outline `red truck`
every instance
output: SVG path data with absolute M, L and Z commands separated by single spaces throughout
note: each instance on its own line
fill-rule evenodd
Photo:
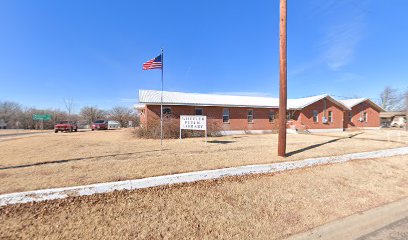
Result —
M 77 124 L 75 122 L 69 121 L 60 121 L 59 123 L 54 126 L 54 130 L 56 134 L 57 133 L 60 131 L 72 132 L 73 131 L 77 132 L 78 128 Z

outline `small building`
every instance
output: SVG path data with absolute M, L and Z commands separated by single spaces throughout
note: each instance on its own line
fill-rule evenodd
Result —
M 404 127 L 407 121 L 407 112 L 397 112 L 393 111 L 395 112 L 381 112 L 380 114 L 380 118 L 381 126 L 386 127 Z
M 3 120 L 5 119 L 0 119 L 0 129 L 6 129 L 7 127 L 7 123 Z
M 163 91 L 163 113 L 168 116 L 178 119 L 180 115 L 203 115 L 207 116 L 207 124 L 217 126 L 221 129 L 223 134 L 264 133 L 270 132 L 278 128 L 276 119 L 278 114 L 279 106 L 279 98 L 206 94 L 173 92 Z M 379 112 L 383 110 L 378 106 L 368 99 L 352 100 L 337 100 L 327 94 L 320 95 L 303 98 L 293 99 L 288 99 L 288 113 L 287 117 L 288 121 L 287 125 L 288 131 L 296 132 L 300 131 L 319 132 L 342 131 L 346 128 L 357 127 L 379 127 Z M 139 104 L 134 106 L 139 110 L 141 125 L 148 127 L 148 122 L 157 121 L 160 117 L 161 91 L 149 90 L 139 90 Z M 363 112 L 363 117 L 366 116 L 364 125 L 357 121 L 362 110 Z M 345 121 L 345 116 L 353 115 L 351 121 Z

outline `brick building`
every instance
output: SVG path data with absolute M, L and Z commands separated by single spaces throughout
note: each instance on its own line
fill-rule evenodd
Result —
M 274 98 L 243 96 L 239 96 L 170 92 L 165 91 L 163 94 L 163 113 L 178 119 L 180 115 L 203 115 L 207 116 L 207 122 L 211 125 L 216 125 L 221 129 L 223 134 L 260 133 L 270 132 L 278 126 L 276 121 L 279 105 L 279 98 Z M 351 128 L 355 127 L 362 128 L 371 128 L 380 126 L 379 114 L 382 110 L 381 108 L 368 99 L 337 100 L 326 94 L 306 98 L 288 99 L 288 122 L 287 126 L 289 132 L 304 131 L 317 132 L 338 131 L 342 131 L 347 128 Z M 160 117 L 160 113 L 161 91 L 147 90 L 139 90 L 139 104 L 135 106 L 140 111 L 141 122 L 142 126 L 148 126 L 149 122 L 157 121 Z

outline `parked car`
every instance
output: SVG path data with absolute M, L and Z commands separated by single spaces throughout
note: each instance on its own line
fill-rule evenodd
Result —
M 97 130 L 108 130 L 109 124 L 108 126 L 108 121 L 106 120 L 96 120 L 92 125 L 91 127 L 92 131 Z
M 395 116 L 393 120 L 390 125 L 392 127 L 397 127 L 401 128 L 406 126 L 406 121 L 405 117 L 401 116 Z
M 73 131 L 77 132 L 78 128 L 77 124 L 75 122 L 71 121 L 60 121 L 59 123 L 55 124 L 54 129 L 55 133 L 58 133 L 60 131 L 73 132 Z

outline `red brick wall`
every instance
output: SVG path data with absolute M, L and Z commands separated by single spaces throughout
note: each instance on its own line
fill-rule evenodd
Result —
M 343 109 L 329 100 L 329 99 L 325 98 L 306 107 L 301 111 L 298 119 L 297 120 L 297 124 L 303 125 L 307 129 L 324 129 L 343 128 Z M 323 123 L 322 119 L 324 115 L 324 99 L 326 102 L 326 119 L 328 119 L 328 112 L 332 110 L 333 122 L 329 122 L 325 124 Z M 318 122 L 313 122 L 313 110 L 318 110 Z
M 356 127 L 379 127 L 380 123 L 379 112 L 373 108 L 368 102 L 361 103 L 352 109 L 353 117 L 352 122 L 348 122 L 348 111 L 345 111 L 336 104 L 325 98 L 302 109 L 297 111 L 289 111 L 293 113 L 292 120 L 289 121 L 288 125 L 296 126 L 297 129 L 334 129 Z M 229 123 L 222 123 L 223 107 L 217 107 L 213 106 L 205 107 L 183 106 L 163 106 L 171 108 L 172 114 L 176 119 L 181 115 L 195 115 L 195 108 L 203 108 L 203 115 L 207 116 L 209 125 L 213 123 L 222 127 L 223 130 L 272 130 L 276 125 L 269 122 L 269 111 L 272 109 L 277 117 L 278 109 L 264 108 L 229 107 L 230 115 L 230 119 Z M 142 125 L 151 120 L 160 118 L 160 105 L 146 105 L 144 115 L 141 115 L 141 121 Z M 328 112 L 332 110 L 333 116 L 333 122 L 323 123 L 322 119 L 324 115 L 324 99 L 326 102 L 326 117 L 328 120 Z M 367 111 L 368 115 L 368 123 L 362 123 L 358 121 L 360 112 Z M 253 123 L 248 123 L 247 118 L 247 109 L 253 109 Z M 318 123 L 313 122 L 313 110 L 318 110 Z
M 351 121 L 349 121 L 349 113 L 350 111 L 346 111 L 344 115 L 344 126 L 347 128 L 353 128 L 374 127 L 379 127 L 380 125 L 380 120 L 379 111 L 374 108 L 373 107 L 368 101 L 365 101 L 353 107 L 351 111 L 352 117 Z M 367 112 L 367 122 L 361 122 L 359 121 L 360 117 L 363 117 L 363 112 Z
M 175 118 L 179 118 L 180 115 L 195 115 L 195 108 L 203 108 L 203 115 L 207 116 L 207 120 L 209 124 L 214 123 L 222 127 L 223 130 L 269 130 L 273 129 L 273 124 L 269 122 L 269 111 L 273 110 L 277 116 L 278 109 L 264 108 L 255 108 L 233 107 L 228 107 L 230 115 L 229 123 L 223 123 L 222 119 L 224 107 L 217 107 L 213 106 L 205 107 L 183 106 L 163 106 L 166 107 L 171 107 L 172 114 Z M 146 107 L 146 113 L 147 119 L 160 119 L 160 106 L 156 105 L 150 105 Z M 253 110 L 253 122 L 248 124 L 247 117 L 247 112 L 248 108 Z

